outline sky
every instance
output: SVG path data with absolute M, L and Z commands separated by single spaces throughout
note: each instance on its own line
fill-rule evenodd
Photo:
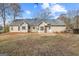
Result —
M 32 3 L 20 3 L 21 9 L 23 10 L 22 17 L 19 18 L 24 19 L 30 18 L 28 19 L 33 18 L 34 18 L 34 15 L 40 11 L 41 13 L 40 9 L 41 10 L 48 8 L 50 9 L 51 13 L 51 15 L 55 16 L 53 18 L 57 19 L 55 18 L 59 17 L 59 15 L 63 13 L 67 13 L 69 9 L 70 10 L 79 9 L 79 3 L 40 3 L 39 5 Z M 8 19 L 6 23 L 10 22 L 12 20 Z M 0 19 L 0 24 L 2 24 L 1 20 Z
M 37 6 L 36 4 L 32 3 L 21 3 L 20 5 L 23 11 L 24 11 L 23 16 L 23 18 L 33 18 L 33 15 L 38 12 L 42 9 L 44 9 L 49 8 L 51 12 L 51 15 L 54 15 L 54 18 L 57 18 L 60 14 L 65 13 L 67 13 L 68 10 L 72 10 L 77 9 L 79 8 L 79 3 L 41 3 L 41 4 Z

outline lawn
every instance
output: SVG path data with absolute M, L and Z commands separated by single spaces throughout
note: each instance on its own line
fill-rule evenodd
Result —
M 0 34 L 0 55 L 16 56 L 70 56 L 77 55 L 75 56 L 79 55 L 79 35 L 77 34 L 64 34 L 50 35 L 46 34 L 48 35 L 45 34 L 45 35 L 42 34 L 30 33 L 28 34 Z

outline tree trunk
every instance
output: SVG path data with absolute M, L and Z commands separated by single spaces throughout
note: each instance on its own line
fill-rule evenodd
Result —
M 6 23 L 5 12 L 5 8 L 3 3 L 3 23 L 4 29 L 3 27 L 5 33 L 5 26 L 6 28 L 5 21 Z
M 15 13 L 13 19 L 14 21 L 15 19 Z
M 78 30 L 78 18 L 77 16 L 76 22 L 77 26 L 76 24 Z
M 4 33 L 5 31 L 5 26 L 6 28 L 5 20 L 6 20 L 4 16 L 3 22 L 4 28 Z

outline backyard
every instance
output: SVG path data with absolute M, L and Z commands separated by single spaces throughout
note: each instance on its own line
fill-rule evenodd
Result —
M 13 56 L 70 56 L 77 55 L 75 56 L 79 55 L 79 35 L 77 34 L 44 34 L 30 33 L 25 33 L 21 34 L 23 33 L 17 34 L 8 33 L 4 34 L 0 34 L 0 55 Z

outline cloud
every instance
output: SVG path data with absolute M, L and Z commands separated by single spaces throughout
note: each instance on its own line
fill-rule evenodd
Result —
M 28 10 L 24 11 L 28 14 L 31 14 L 31 11 Z
M 41 6 L 43 9 L 49 8 L 57 3 L 42 3 Z
M 60 5 L 56 3 L 44 3 L 40 6 L 44 9 L 49 8 L 52 12 L 53 13 L 58 12 L 62 12 L 66 13 L 67 11 L 65 7 Z
M 59 14 L 63 13 L 67 13 L 67 11 L 65 7 L 59 4 L 55 3 L 44 3 L 40 6 L 44 9 L 49 8 L 49 9 L 51 12 L 50 16 L 51 15 L 52 15 L 56 18 L 57 18 Z
M 51 11 L 55 12 L 53 13 L 58 12 L 65 12 L 66 14 L 67 10 L 65 9 L 66 8 L 58 4 L 54 4 L 56 5 L 51 6 Z
M 49 3 L 44 3 L 40 6 L 44 9 L 49 8 L 49 6 L 50 8 Z

